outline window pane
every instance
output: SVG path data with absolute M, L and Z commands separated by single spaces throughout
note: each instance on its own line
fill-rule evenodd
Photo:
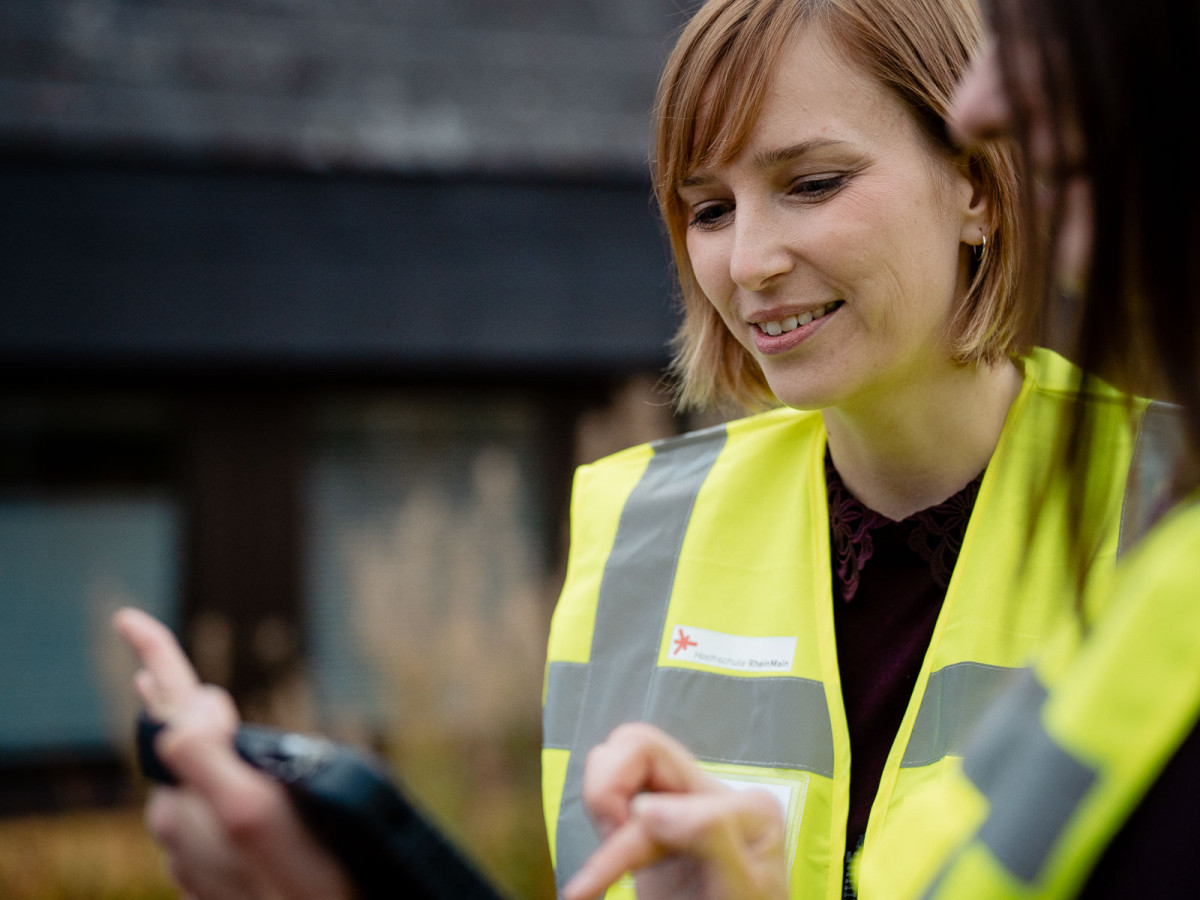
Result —
M 0 751 L 30 751 L 42 748 L 100 749 L 125 736 L 132 726 L 132 694 L 128 680 L 131 669 L 128 650 L 117 645 L 107 619 L 118 605 L 135 604 L 171 623 L 176 615 L 179 526 L 177 512 L 172 502 L 156 496 L 0 503 L 0 677 Z

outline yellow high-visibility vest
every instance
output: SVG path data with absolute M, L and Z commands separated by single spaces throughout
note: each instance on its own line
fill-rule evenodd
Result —
M 1076 897 L 1104 850 L 1200 717 L 1200 604 L 1196 601 L 1200 568 L 1200 505 L 1194 497 L 1164 520 L 1119 566 L 1112 600 L 1090 634 L 1081 641 L 1079 629 L 1069 627 L 1050 641 L 1033 669 L 987 713 L 955 774 L 916 801 L 930 812 L 929 827 L 917 834 L 890 833 L 861 868 L 862 897 L 980 900 Z
M 623 721 L 649 721 L 680 739 L 711 773 L 734 784 L 765 787 L 779 799 L 786 816 L 792 897 L 836 899 L 842 896 L 850 753 L 834 636 L 823 421 L 819 414 L 783 408 L 658 443 L 635 447 L 578 470 L 572 498 L 572 537 L 566 581 L 551 627 L 544 694 L 543 798 L 550 845 L 560 887 L 598 844 L 580 799 L 580 782 L 587 751 Z M 1065 553 L 1065 495 L 1053 477 L 1053 445 L 1079 385 L 1079 373 L 1061 358 L 1041 349 L 1022 361 L 1025 377 L 984 477 L 945 600 L 909 704 L 883 771 L 864 842 L 866 855 L 883 832 L 915 826 L 906 801 L 920 786 L 944 777 L 983 709 L 1057 626 L 1075 615 L 1074 571 Z M 1143 403 L 1130 404 L 1113 390 L 1099 389 L 1087 398 L 1099 414 L 1096 450 L 1111 460 L 1108 479 L 1089 485 L 1086 516 L 1095 557 L 1089 594 L 1107 588 L 1118 546 L 1122 505 Z M 1036 532 L 1033 493 L 1044 494 Z M 612 895 L 633 895 L 628 879 Z

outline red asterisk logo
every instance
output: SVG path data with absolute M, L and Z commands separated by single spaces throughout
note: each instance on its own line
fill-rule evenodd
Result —
M 697 642 L 688 637 L 680 626 L 678 630 L 678 635 L 674 640 L 674 644 L 673 655 L 676 655 L 687 648 L 697 646 Z

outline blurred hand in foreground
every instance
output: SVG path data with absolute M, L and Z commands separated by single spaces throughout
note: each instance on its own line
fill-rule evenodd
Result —
M 787 884 L 783 814 L 777 801 L 766 791 L 732 789 L 700 770 L 691 754 L 678 742 L 650 724 L 621 725 L 588 755 L 583 782 L 583 800 L 604 841 L 562 891 L 563 900 L 591 900 L 599 897 L 626 872 L 634 871 L 640 900 L 787 900 Z
M 134 677 L 135 688 L 150 715 L 167 726 L 157 735 L 155 749 L 162 762 L 178 778 L 179 786 L 153 788 L 146 809 L 147 828 L 167 853 L 171 875 L 191 900 L 338 900 L 354 896 L 348 876 L 305 827 L 280 784 L 248 765 L 235 753 L 232 740 L 240 719 L 229 694 L 217 686 L 201 684 L 194 669 L 168 627 L 140 610 L 125 608 L 114 614 L 113 627 L 138 656 L 142 667 Z

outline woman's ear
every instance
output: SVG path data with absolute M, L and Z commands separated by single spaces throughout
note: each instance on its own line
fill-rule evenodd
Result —
M 988 233 L 992 230 L 991 215 L 987 190 L 977 160 L 972 156 L 967 163 L 964 175 L 966 185 L 962 195 L 965 202 L 963 209 L 963 223 L 960 241 L 972 246 L 978 246 L 983 243 Z

